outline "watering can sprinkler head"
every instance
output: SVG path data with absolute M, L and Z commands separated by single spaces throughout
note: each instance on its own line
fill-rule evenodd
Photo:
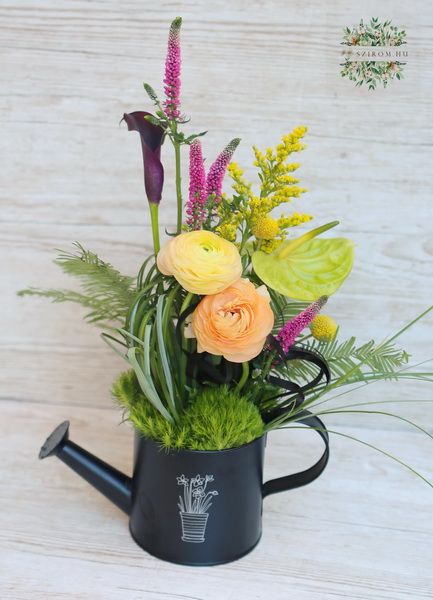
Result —
M 56 456 L 126 513 L 129 514 L 131 502 L 131 478 L 127 476 L 78 445 L 69 439 L 69 421 L 65 421 L 58 425 L 46 440 L 39 452 L 39 458 L 43 459 L 52 456 Z
M 39 459 L 43 459 L 53 455 L 57 455 L 62 449 L 65 443 L 69 438 L 69 430 L 70 422 L 67 420 L 58 425 L 55 429 L 46 440 L 40 450 L 39 455 Z

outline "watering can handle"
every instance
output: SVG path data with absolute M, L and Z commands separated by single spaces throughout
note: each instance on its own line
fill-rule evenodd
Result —
M 307 469 L 298 473 L 293 474 L 270 480 L 263 484 L 262 489 L 262 495 L 265 497 L 271 494 L 289 490 L 306 485 L 319 477 L 324 470 L 328 462 L 329 456 L 329 435 L 325 425 L 318 417 L 312 415 L 307 411 L 303 411 L 302 418 L 296 420 L 299 422 L 314 429 L 321 437 L 325 445 L 325 449 L 320 459 L 314 465 Z

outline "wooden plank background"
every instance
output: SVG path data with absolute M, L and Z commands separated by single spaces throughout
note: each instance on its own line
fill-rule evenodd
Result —
M 183 110 L 192 117 L 188 131 L 210 130 L 203 143 L 209 160 L 235 135 L 243 139 L 236 158 L 244 165 L 250 164 L 252 142 L 265 148 L 297 124 L 309 125 L 308 148 L 300 157 L 302 182 L 311 190 L 295 207 L 313 213 L 317 223 L 340 218 L 340 233 L 356 240 L 357 261 L 352 276 L 328 306 L 345 335 L 382 339 L 432 303 L 432 229 L 432 6 L 420 0 L 390 2 L 250 0 L 215 1 L 61 0 L 4 0 L 0 2 L 1 225 L 2 275 L 1 418 L 0 579 L 1 599 L 187 599 L 218 600 L 363 598 L 380 599 L 433 598 L 432 557 L 432 490 L 394 463 L 364 447 L 333 436 L 331 463 L 322 478 L 307 488 L 269 498 L 265 503 L 263 540 L 253 554 L 236 563 L 206 570 L 167 565 L 140 552 L 128 535 L 126 519 L 57 461 L 37 462 L 37 450 L 54 425 L 68 417 L 72 422 L 72 438 L 126 471 L 130 471 L 131 435 L 110 398 L 109 386 L 122 364 L 84 322 L 80 308 L 33 299 L 16 299 L 15 291 L 27 285 L 59 287 L 68 283 L 51 262 L 54 248 L 68 248 L 75 239 L 132 275 L 150 248 L 148 216 L 143 193 L 139 139 L 117 125 L 123 112 L 150 108 L 142 89 L 142 80 L 160 90 L 168 24 L 177 13 L 183 16 Z M 410 53 L 404 80 L 373 92 L 357 88 L 339 76 L 339 45 L 342 27 L 373 16 L 391 20 L 407 31 Z M 432 479 L 431 440 L 397 421 L 355 416 L 327 420 L 345 434 L 358 436 L 397 454 Z M 307 432 L 278 432 L 272 435 L 266 468 L 269 476 L 307 467 L 320 450 Z M 390 407 L 432 429 L 431 388 L 426 384 L 376 385 L 352 398 L 414 401 Z M 432 357 L 432 318 L 407 333 L 402 341 L 417 361 Z M 161 208 L 162 225 L 171 227 L 175 210 L 172 157 L 164 147 L 167 183 Z

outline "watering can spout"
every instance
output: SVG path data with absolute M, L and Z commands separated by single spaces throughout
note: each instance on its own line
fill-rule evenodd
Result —
M 131 478 L 127 476 L 71 441 L 69 437 L 69 421 L 64 421 L 49 436 L 41 448 L 38 458 L 43 459 L 50 456 L 56 456 L 127 514 L 130 514 L 131 496 Z

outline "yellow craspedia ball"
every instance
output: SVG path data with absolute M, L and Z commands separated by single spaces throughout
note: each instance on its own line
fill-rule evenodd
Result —
M 274 238 L 278 235 L 279 231 L 279 226 L 277 220 L 269 216 L 264 216 L 259 218 L 253 227 L 252 230 L 253 235 L 258 239 L 269 240 Z
M 332 341 L 335 337 L 338 328 L 337 324 L 333 318 L 327 315 L 317 315 L 310 324 L 310 330 L 313 337 L 320 341 L 327 342 Z
M 204 295 L 211 295 L 219 293 L 239 279 L 242 274 L 242 263 L 237 247 L 232 243 L 210 231 L 200 230 L 182 233 L 172 238 L 162 247 L 157 256 L 157 267 L 165 275 L 173 275 L 184 289 L 195 294 Z

